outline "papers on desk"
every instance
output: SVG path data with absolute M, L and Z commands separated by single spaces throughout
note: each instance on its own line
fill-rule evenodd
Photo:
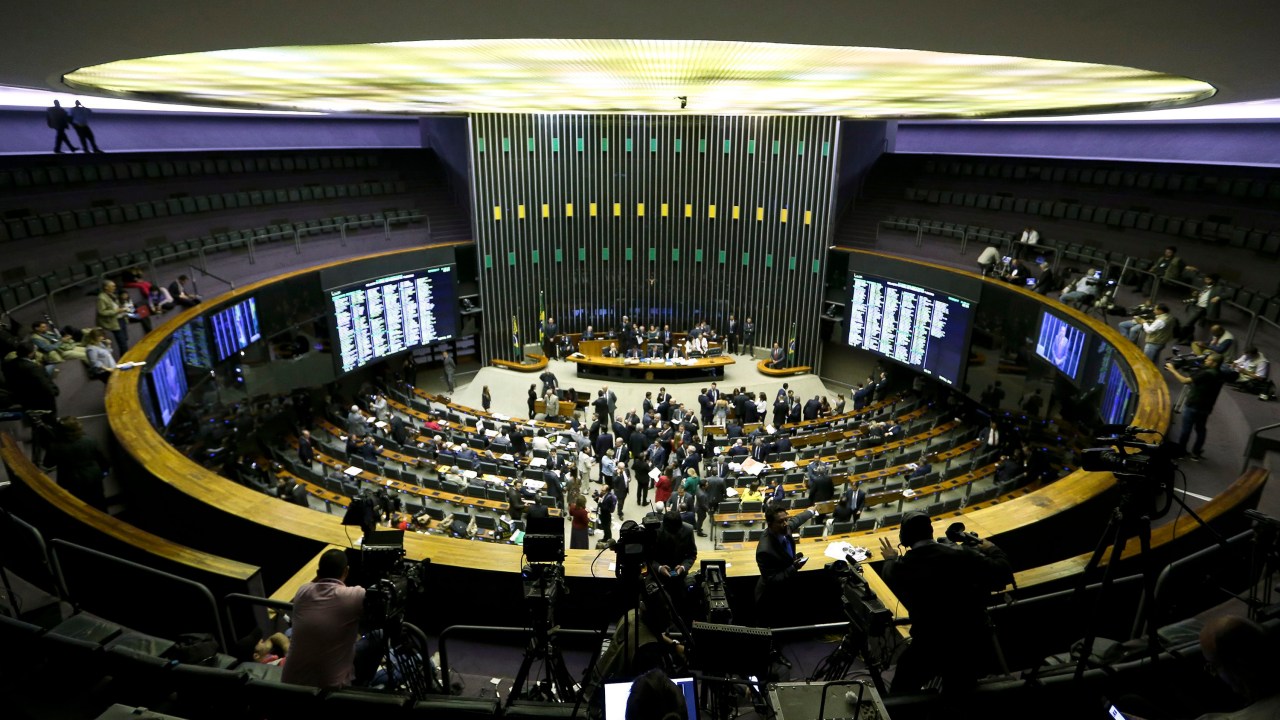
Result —
M 496 413 L 491 413 L 491 417 L 497 420 L 502 421 L 506 421 L 510 419 L 509 417 L 502 414 Z
M 739 494 L 735 487 L 728 487 L 725 491 L 727 497 L 737 497 Z
M 478 477 L 478 472 L 474 470 L 467 469 L 462 471 L 461 474 L 464 477 L 468 479 L 474 479 Z
M 741 471 L 756 476 L 761 474 L 768 469 L 767 465 L 757 461 L 753 458 L 749 457 L 741 463 Z
M 545 467 L 547 463 L 547 458 L 537 457 L 533 457 L 529 462 L 529 467 L 539 467 L 537 468 Z
M 490 429 L 484 429 L 484 435 L 489 438 L 493 438 L 498 434 L 496 430 Z
M 797 463 L 793 461 L 789 460 L 782 463 L 782 469 L 789 470 L 798 467 Z
M 357 476 L 362 472 L 361 468 L 354 466 L 350 466 L 342 472 L 347 475 L 352 477 Z
M 855 546 L 846 541 L 837 541 L 829 544 L 823 554 L 827 557 L 837 560 L 847 560 L 846 555 L 852 555 L 855 561 L 862 562 L 870 557 L 871 553 L 867 548 Z
M 534 492 L 540 492 L 546 488 L 546 482 L 532 479 L 524 479 L 522 483 L 524 487 Z
M 514 458 L 511 454 L 507 453 L 503 453 L 505 454 L 500 455 L 498 459 L 509 462 L 513 462 Z

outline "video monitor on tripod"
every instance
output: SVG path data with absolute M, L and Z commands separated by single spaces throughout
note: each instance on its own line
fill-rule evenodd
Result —
M 620 682 L 618 683 L 605 683 L 604 688 L 604 720 L 626 720 L 627 705 L 632 689 L 633 682 Z M 672 678 L 671 682 L 680 688 L 683 693 L 686 705 L 687 717 L 691 720 L 699 719 L 698 710 L 697 695 L 694 678 L 690 677 L 683 678 Z

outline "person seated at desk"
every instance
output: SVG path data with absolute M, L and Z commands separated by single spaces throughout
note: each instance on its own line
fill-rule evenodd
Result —
M 639 360 L 642 356 L 641 349 L 637 346 L 633 346 L 628 349 L 626 355 L 626 359 Z
M 616 343 L 611 343 L 610 345 L 602 350 L 602 356 L 606 358 L 619 358 L 619 351 Z
M 581 340 L 595 340 L 595 334 L 592 326 L 588 325 L 585 329 L 581 335 Z
M 705 356 L 707 351 L 707 341 L 705 336 L 700 336 L 695 337 L 691 336 L 686 341 L 684 347 L 684 353 L 686 357 L 692 358 Z
M 668 360 L 682 359 L 682 347 L 679 344 L 670 346 L 669 350 L 665 354 L 665 358 Z
M 647 345 L 648 357 L 652 359 L 660 359 L 664 357 L 665 353 L 664 347 L 661 342 L 653 341 Z

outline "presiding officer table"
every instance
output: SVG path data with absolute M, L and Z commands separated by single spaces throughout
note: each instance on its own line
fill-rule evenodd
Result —
M 664 361 L 629 361 L 619 358 L 608 358 L 596 356 L 572 356 L 566 359 L 576 364 L 578 377 L 612 380 L 623 382 L 641 382 L 658 380 L 668 382 L 695 381 L 709 378 L 714 379 L 724 377 L 724 367 L 735 363 L 731 357 L 718 356 L 676 361 L 669 364 Z

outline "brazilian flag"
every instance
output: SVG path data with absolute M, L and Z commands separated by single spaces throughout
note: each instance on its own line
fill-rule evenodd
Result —
M 539 327 L 538 331 L 539 345 L 545 345 L 545 336 L 544 331 L 546 320 L 545 301 L 544 292 L 540 290 L 539 293 Z
M 792 322 L 787 349 L 787 361 L 789 367 L 796 367 L 795 357 L 797 345 L 797 323 Z
M 516 315 L 512 315 L 512 343 L 516 362 L 523 362 L 523 353 L 520 338 L 518 321 Z

